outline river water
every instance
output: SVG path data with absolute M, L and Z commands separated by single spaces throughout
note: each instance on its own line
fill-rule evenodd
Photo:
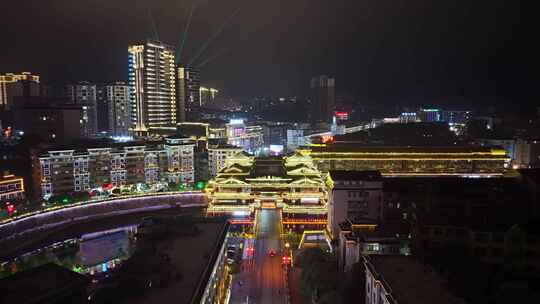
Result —
M 6 277 L 18 272 L 33 268 L 48 263 L 52 262 L 79 273 L 88 275 L 97 280 L 102 277 L 105 277 L 133 254 L 137 240 L 136 235 L 137 229 L 137 225 L 131 225 L 108 230 L 85 234 L 78 238 L 65 240 L 21 255 L 14 259 L 6 261 L 0 262 L 0 278 Z

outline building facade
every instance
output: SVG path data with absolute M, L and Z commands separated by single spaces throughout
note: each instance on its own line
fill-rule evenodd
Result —
M 481 139 L 475 139 L 475 143 L 488 147 L 503 148 L 512 161 L 512 167 L 515 169 L 536 168 L 540 167 L 540 139 L 507 138 L 479 138 Z
M 421 122 L 437 122 L 442 121 L 442 111 L 439 109 L 420 109 L 418 113 Z
M 460 147 L 456 146 L 440 147 L 420 147 L 410 146 L 406 147 L 392 146 L 369 146 L 357 144 L 342 144 L 337 143 L 331 144 L 313 145 L 296 150 L 304 155 L 308 155 L 312 157 L 320 170 L 326 172 L 333 170 L 360 171 L 378 170 L 385 176 L 499 176 L 505 173 L 510 167 L 511 158 L 507 156 L 505 150 L 496 148 L 476 147 Z
M 129 89 L 126 83 L 122 82 L 117 82 L 111 85 L 107 85 L 106 90 L 108 109 L 107 117 L 108 121 L 109 133 L 114 136 L 128 136 L 130 123 L 129 118 Z
M 66 95 L 70 100 L 73 103 L 81 107 L 82 111 L 81 126 L 81 134 L 86 137 L 94 137 L 98 132 L 98 117 L 97 110 L 98 112 L 97 97 L 97 85 L 83 81 L 76 84 L 71 84 L 66 86 Z
M 338 265 L 340 271 L 348 271 L 352 269 L 355 264 L 362 261 L 362 257 L 368 255 L 411 255 L 410 245 L 410 241 L 407 234 L 402 231 L 391 228 L 383 228 L 379 225 L 370 225 L 354 223 L 350 221 L 346 221 L 339 224 L 340 230 L 338 240 Z
M 322 76 L 313 77 L 310 84 L 311 92 L 311 120 L 313 123 L 322 122 L 330 122 L 333 116 L 335 108 L 335 79 L 329 77 L 325 75 L 320 75 Z
M 415 112 L 402 112 L 399 117 L 400 124 L 401 123 L 411 123 L 420 122 L 420 120 L 417 113 Z
M 107 96 L 107 85 L 97 84 L 96 87 L 96 95 L 97 129 L 97 133 L 101 135 L 102 134 L 110 134 L 109 113 L 110 112 L 108 99 Z
M 184 138 L 167 138 L 164 142 L 147 145 L 143 143 L 129 143 L 113 147 L 100 147 L 60 149 L 49 150 L 35 158 L 33 176 L 36 189 L 40 189 L 43 198 L 53 195 L 85 191 L 89 191 L 107 184 L 114 186 L 145 184 L 150 187 L 160 182 L 165 183 L 170 182 L 192 184 L 194 180 L 194 142 Z
M 82 119 L 83 111 L 82 106 L 67 104 L 54 104 L 50 103 L 39 105 L 27 105 L 23 107 L 17 107 L 14 111 L 14 125 L 16 129 L 22 130 L 26 133 L 31 133 L 39 135 L 44 140 L 50 142 L 64 142 L 82 137 Z
M 540 138 L 533 139 L 516 139 L 516 151 L 514 165 L 519 168 L 540 168 Z
M 178 67 L 177 71 L 177 75 L 178 105 L 178 112 L 179 122 L 192 121 L 197 121 L 199 118 L 201 103 L 200 71 L 198 69 L 190 67 Z
M 327 180 L 327 185 L 329 189 L 328 210 L 328 224 L 327 229 L 335 240 L 339 235 L 340 229 L 339 224 L 348 220 L 356 223 L 360 223 L 364 222 L 367 224 L 378 223 L 382 220 L 384 211 L 383 205 L 383 182 L 382 177 L 378 171 L 330 171 Z
M 470 120 L 472 116 L 472 112 L 470 111 L 460 111 L 444 110 L 443 112 L 442 110 L 442 115 L 441 120 L 448 123 L 449 124 L 456 124 L 463 125 L 465 124 Z
M 0 203 L 2 206 L 6 203 L 11 203 L 17 201 L 23 200 L 25 197 L 25 192 L 24 181 L 22 177 L 16 176 L 7 172 L 3 173 L 5 174 L 0 175 Z
M 175 52 L 173 47 L 157 41 L 148 41 L 144 44 L 134 45 L 129 46 L 128 68 L 129 72 L 128 78 L 129 96 L 130 130 L 138 134 L 144 135 L 152 128 L 156 128 L 171 127 L 176 125 L 177 119 L 176 83 L 175 60 Z
M 221 170 L 225 167 L 226 161 L 229 158 L 243 151 L 242 148 L 237 147 L 229 145 L 216 145 L 218 146 L 208 148 L 208 165 L 209 173 L 210 177 L 215 177 L 218 173 Z
M 226 159 L 226 166 L 218 172 L 217 176 L 209 182 L 206 190 L 209 197 L 211 208 L 218 207 L 239 207 L 258 208 L 262 207 L 275 208 L 283 208 L 285 212 L 291 212 L 295 209 L 317 209 L 326 214 L 327 193 L 325 182 L 321 174 L 316 168 L 310 158 L 298 155 L 294 155 L 290 157 L 273 157 L 257 158 L 246 154 L 242 152 Z
M 264 134 L 262 126 L 247 126 L 242 119 L 231 119 L 227 125 L 226 123 L 226 131 L 227 143 L 233 146 L 242 147 L 246 151 L 250 153 L 256 153 L 260 151 L 264 144 Z
M 216 97 L 219 92 L 218 90 L 213 88 L 209 88 L 201 86 L 199 90 L 200 92 L 199 94 L 201 103 L 200 101 L 201 106 L 203 106 L 210 103 L 214 101 Z
M 4 75 L 0 75 L 0 111 L 9 110 L 15 105 L 15 97 L 31 97 L 40 96 L 40 76 L 32 74 L 28 72 L 23 72 L 19 74 L 8 73 Z
M 310 144 L 304 135 L 304 131 L 306 130 L 298 128 L 300 129 L 289 129 L 285 132 L 287 133 L 286 146 L 288 152 L 295 151 L 298 147 L 308 145 L 306 144 Z

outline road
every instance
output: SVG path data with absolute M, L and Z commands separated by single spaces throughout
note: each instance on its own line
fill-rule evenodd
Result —
M 281 261 L 282 261 L 281 220 L 279 210 L 264 209 L 258 212 L 256 227 L 256 236 L 253 255 L 242 261 L 240 273 L 234 279 L 230 303 L 266 304 L 273 303 L 286 303 L 286 297 L 284 283 L 285 278 Z M 268 254 L 272 249 L 277 254 L 273 257 Z

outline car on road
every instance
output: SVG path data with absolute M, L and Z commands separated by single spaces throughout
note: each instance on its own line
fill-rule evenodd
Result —
M 275 257 L 276 255 L 276 251 L 272 249 L 268 251 L 268 255 L 271 257 Z
M 228 250 L 226 254 L 227 259 L 227 263 L 229 264 L 233 264 L 235 262 L 236 256 L 236 251 Z

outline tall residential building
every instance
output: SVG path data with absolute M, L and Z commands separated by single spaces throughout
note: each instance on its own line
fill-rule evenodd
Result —
M 148 132 L 150 128 L 155 128 L 170 127 L 176 125 L 177 119 L 177 114 L 175 64 L 175 48 L 157 41 L 148 41 L 144 44 L 132 45 L 128 47 L 129 56 L 128 59 L 128 69 L 129 73 L 128 77 L 129 95 L 130 119 L 130 128 L 134 133 L 143 134 Z
M 20 74 L 16 74 L 8 73 L 4 75 L 0 75 L 0 111 L 9 110 L 14 106 L 15 97 L 25 97 L 40 96 L 40 77 L 27 72 L 23 72 Z
M 219 91 L 218 90 L 213 88 L 209 88 L 201 86 L 199 90 L 200 99 L 200 103 L 202 107 L 203 106 L 214 101 Z
M 107 98 L 107 85 L 101 84 L 96 85 L 96 102 L 97 124 L 97 129 L 98 133 L 110 133 L 109 116 L 109 102 Z
M 325 75 L 320 76 L 314 77 L 311 80 L 311 103 L 312 101 L 311 110 L 311 121 L 315 123 L 318 122 L 331 122 L 335 107 L 335 79 L 329 77 Z
M 107 133 L 110 131 L 109 118 L 108 119 L 109 113 L 109 105 L 107 97 L 107 85 L 96 85 L 96 101 L 97 123 L 97 130 L 99 133 L 103 132 Z
M 190 67 L 178 67 L 177 74 L 178 78 L 178 122 L 193 121 L 197 121 L 199 118 L 199 110 L 201 106 L 200 81 L 200 70 Z
M 117 82 L 106 87 L 106 92 L 108 108 L 108 120 L 109 132 L 114 136 L 127 136 L 129 132 L 129 122 L 128 99 L 129 101 L 128 86 L 123 82 Z
M 87 137 L 91 137 L 96 135 L 98 131 L 97 101 L 97 94 L 96 85 L 85 81 L 83 81 L 76 84 L 71 84 L 66 86 L 66 95 L 71 101 L 73 103 L 82 107 L 81 131 L 81 135 Z

